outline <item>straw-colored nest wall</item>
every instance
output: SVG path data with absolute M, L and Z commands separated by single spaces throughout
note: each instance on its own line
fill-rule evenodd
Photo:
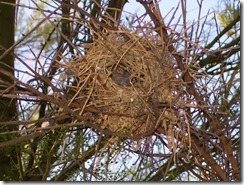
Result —
M 177 114 L 171 109 L 159 107 L 159 102 L 165 102 L 168 104 L 172 104 L 177 101 L 177 90 L 179 86 L 179 82 L 176 77 L 176 71 L 172 66 L 172 59 L 169 53 L 161 47 L 157 46 L 155 41 L 140 37 L 133 33 L 126 33 L 126 37 L 112 33 L 105 37 L 100 37 L 91 44 L 86 44 L 86 54 L 67 64 L 66 66 L 74 75 L 78 83 L 76 87 L 72 87 L 76 93 L 70 103 L 75 102 L 80 102 L 82 109 L 81 115 L 88 117 L 103 129 L 105 128 L 118 133 L 118 135 L 125 135 L 129 137 L 137 135 L 145 135 L 152 134 L 157 128 L 177 121 Z M 89 112 L 87 108 L 92 108 L 96 110 L 96 114 Z

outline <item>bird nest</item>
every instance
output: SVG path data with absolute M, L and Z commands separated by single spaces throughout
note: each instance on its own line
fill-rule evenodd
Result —
M 78 102 L 81 106 L 80 115 L 96 124 L 99 128 L 108 130 L 118 134 L 120 136 L 131 138 L 135 136 L 140 137 L 151 135 L 159 128 L 166 128 L 170 124 L 176 124 L 178 120 L 177 112 L 170 108 L 170 105 L 178 101 L 179 93 L 179 81 L 176 77 L 176 70 L 173 66 L 173 60 L 169 52 L 162 47 L 158 45 L 158 38 L 154 36 L 150 38 L 141 37 L 134 33 L 116 33 L 112 32 L 106 36 L 98 36 L 93 43 L 84 45 L 86 53 L 84 56 L 79 56 L 74 60 L 66 64 L 66 68 L 76 77 L 77 85 L 69 87 L 75 92 L 74 97 L 70 100 L 70 104 Z

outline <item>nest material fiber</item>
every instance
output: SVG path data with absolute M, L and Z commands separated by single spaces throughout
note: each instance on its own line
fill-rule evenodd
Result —
M 176 77 L 176 71 L 173 67 L 173 62 L 169 53 L 161 47 L 157 46 L 156 36 L 150 38 L 140 37 L 134 33 L 124 33 L 126 37 L 120 34 L 115 33 L 111 33 L 105 37 L 98 37 L 93 43 L 85 45 L 86 53 L 84 56 L 79 56 L 76 60 L 66 65 L 74 75 L 78 83 L 76 87 L 72 87 L 75 92 L 75 96 L 70 101 L 70 105 L 74 102 L 81 102 L 82 110 L 81 114 L 88 117 L 103 129 L 105 128 L 124 136 L 132 137 L 136 135 L 143 136 L 152 134 L 159 127 L 163 127 L 167 123 L 177 123 L 177 115 L 172 109 L 163 108 L 158 106 L 160 102 L 167 102 L 167 104 L 172 104 L 177 101 L 177 91 L 179 83 Z M 87 108 L 92 108 L 96 110 L 96 114 L 89 112 Z

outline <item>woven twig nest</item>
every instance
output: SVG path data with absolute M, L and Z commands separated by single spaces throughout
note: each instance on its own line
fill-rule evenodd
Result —
M 177 101 L 177 91 L 179 83 L 176 77 L 176 71 L 173 67 L 172 60 L 169 53 L 161 47 L 157 46 L 155 37 L 151 38 L 140 37 L 134 33 L 124 33 L 126 37 L 113 33 L 105 37 L 99 37 L 91 44 L 86 44 L 86 55 L 80 56 L 75 60 L 66 66 L 74 75 L 78 83 L 72 89 L 76 92 L 74 97 L 70 101 L 70 105 L 74 102 L 81 102 L 82 110 L 80 114 L 87 117 L 102 128 L 118 133 L 118 136 L 126 136 L 130 137 L 137 136 L 144 136 L 152 134 L 157 128 L 162 126 L 171 122 L 177 122 L 177 115 L 173 110 L 166 108 L 159 107 L 160 102 L 166 102 L 168 105 Z M 95 113 L 90 112 L 91 108 L 97 111 Z

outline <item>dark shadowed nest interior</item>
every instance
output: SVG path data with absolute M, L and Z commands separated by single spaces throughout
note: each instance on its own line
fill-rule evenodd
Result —
M 85 54 L 82 56 L 78 56 L 71 62 L 66 63 L 65 66 L 77 80 L 77 84 L 69 87 L 74 91 L 74 95 L 69 101 L 69 105 L 80 103 L 79 114 L 96 124 L 102 129 L 106 129 L 126 138 L 141 138 L 155 134 L 155 132 L 162 132 L 167 135 L 174 134 L 172 129 L 176 126 L 181 128 L 179 112 L 172 106 L 179 104 L 179 100 L 183 90 L 181 86 L 181 81 L 177 76 L 177 72 L 175 68 L 175 62 L 170 53 L 166 50 L 161 42 L 159 37 L 150 33 L 145 34 L 120 30 L 106 33 L 106 35 L 98 35 L 96 39 L 91 43 L 85 45 Z

